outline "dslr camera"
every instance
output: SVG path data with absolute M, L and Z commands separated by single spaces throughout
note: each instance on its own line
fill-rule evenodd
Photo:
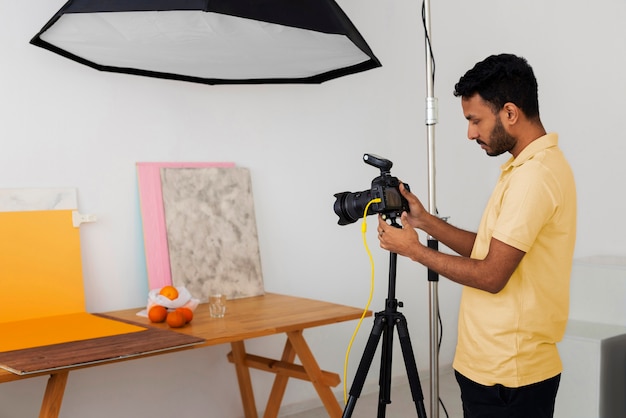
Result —
M 335 194 L 334 212 L 339 216 L 338 225 L 347 225 L 355 222 L 364 215 L 365 208 L 372 199 L 380 198 L 380 202 L 370 204 L 366 215 L 381 214 L 387 219 L 394 219 L 402 214 L 403 211 L 409 211 L 408 201 L 403 197 L 399 190 L 400 181 L 395 177 L 391 176 L 390 171 L 393 163 L 389 160 L 373 154 L 364 154 L 363 159 L 365 163 L 371 165 L 380 169 L 380 176 L 374 178 L 371 184 L 371 189 L 359 192 L 344 192 Z M 403 183 L 406 190 L 410 190 L 409 184 Z

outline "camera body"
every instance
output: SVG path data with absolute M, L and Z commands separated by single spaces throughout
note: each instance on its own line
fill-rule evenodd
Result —
M 394 219 L 402 214 L 403 211 L 409 211 L 408 201 L 403 197 L 399 190 L 400 181 L 395 177 L 391 176 L 390 170 L 393 165 L 391 161 L 374 154 L 364 154 L 363 158 L 364 162 L 380 169 L 380 175 L 372 180 L 371 189 L 358 192 L 344 192 L 335 194 L 334 212 L 339 216 L 338 225 L 345 225 L 353 223 L 364 216 L 364 212 L 369 202 L 373 199 L 380 198 L 380 202 L 371 204 L 368 209 L 366 215 L 381 214 L 390 219 Z M 403 183 L 406 190 L 410 190 L 408 184 Z

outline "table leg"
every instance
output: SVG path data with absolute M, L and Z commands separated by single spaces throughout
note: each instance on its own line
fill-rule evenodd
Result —
M 289 375 L 276 374 L 272 389 L 269 397 L 264 415 L 264 418 L 277 418 L 287 384 L 290 377 Z M 288 363 L 293 363 L 296 353 L 289 339 L 287 339 L 281 359 L 281 361 Z
M 302 334 L 302 330 L 295 331 L 287 332 L 288 337 L 300 360 L 325 407 L 328 413 L 331 418 L 341 417 L 343 411 L 329 386 L 322 383 L 322 372 Z
M 57 418 L 59 414 L 69 373 L 69 371 L 62 371 L 62 372 L 51 374 L 48 380 L 41 408 L 39 418 Z
M 247 418 L 258 418 L 249 370 L 248 366 L 245 364 L 246 356 L 245 346 L 243 341 L 236 341 L 231 343 L 233 357 L 233 361 L 235 365 L 238 382 L 244 410 L 244 416 Z

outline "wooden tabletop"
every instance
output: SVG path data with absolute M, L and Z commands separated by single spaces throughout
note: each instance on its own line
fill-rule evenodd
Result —
M 265 295 L 238 299 L 226 300 L 226 315 L 222 318 L 210 318 L 208 304 L 200 304 L 194 312 L 194 320 L 182 328 L 172 329 L 178 332 L 202 338 L 207 342 L 198 346 L 206 346 L 227 343 L 292 331 L 336 323 L 360 318 L 363 313 L 363 309 L 323 301 L 271 293 Z M 136 315 L 142 308 L 138 308 L 106 313 L 110 317 L 162 328 L 169 328 L 165 323 L 157 324 L 150 323 L 148 319 Z
M 305 298 L 268 293 L 262 296 L 228 300 L 226 304 L 226 315 L 222 318 L 210 318 L 208 304 L 200 304 L 194 313 L 194 320 L 182 328 L 172 329 L 166 323 L 157 324 L 151 323 L 147 318 L 136 315 L 143 307 L 110 312 L 101 315 L 115 319 L 134 322 L 145 326 L 171 330 L 191 336 L 199 337 L 207 341 L 195 345 L 191 348 L 241 341 L 248 339 L 293 331 L 361 318 L 362 309 L 338 304 Z M 0 368 L 0 383 L 28 378 L 51 373 L 47 372 L 19 376 Z M 64 369 L 69 370 L 93 366 L 88 363 Z

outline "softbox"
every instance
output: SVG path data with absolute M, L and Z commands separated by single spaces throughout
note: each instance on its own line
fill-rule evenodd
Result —
M 333 0 L 70 0 L 60 9 L 30 42 L 35 45 L 99 70 L 208 84 L 317 83 L 378 67 L 380 63 L 348 17 Z

